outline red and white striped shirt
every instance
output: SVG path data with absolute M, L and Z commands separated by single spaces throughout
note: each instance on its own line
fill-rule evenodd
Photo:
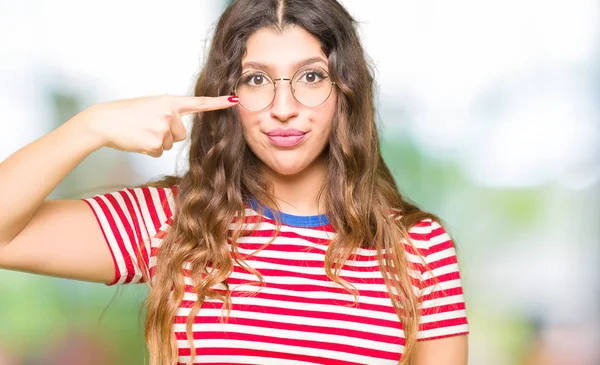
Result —
M 378 266 L 375 250 L 359 249 L 339 273 L 359 291 L 359 306 L 352 306 L 354 298 L 347 290 L 327 278 L 324 267 L 324 258 L 328 243 L 336 234 L 324 215 L 307 217 L 279 213 L 282 220 L 281 233 L 272 244 L 245 261 L 261 273 L 266 285 L 260 289 L 247 283 L 257 281 L 257 277 L 236 264 L 228 280 L 232 294 L 232 309 L 229 322 L 220 324 L 221 301 L 207 299 L 196 317 L 193 330 L 196 353 L 195 363 L 214 364 L 397 364 L 402 355 L 405 342 L 402 326 L 394 310 Z M 94 211 L 114 258 L 116 274 L 113 284 L 142 282 L 142 267 L 148 267 L 151 278 L 154 272 L 157 251 L 172 221 L 176 188 L 135 188 L 84 199 Z M 408 257 L 415 269 L 411 271 L 415 290 L 421 295 L 423 310 L 417 339 L 425 340 L 469 333 L 458 265 L 454 245 L 445 230 L 436 222 L 424 220 L 409 230 L 409 236 L 431 270 L 427 272 L 411 246 L 405 244 Z M 185 332 L 185 321 L 197 296 L 192 291 L 193 283 L 184 269 L 186 292 L 173 325 L 179 348 L 179 363 L 184 364 L 190 360 L 191 351 Z M 238 243 L 240 254 L 252 253 L 272 238 L 276 228 L 271 211 L 265 211 L 264 220 L 253 235 L 240 238 Z M 256 220 L 258 214 L 250 205 L 246 210 L 247 220 Z M 136 257 L 142 257 L 146 264 L 141 266 Z

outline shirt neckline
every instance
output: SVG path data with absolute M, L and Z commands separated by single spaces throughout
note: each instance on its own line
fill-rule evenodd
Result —
M 260 206 L 263 210 L 263 215 L 272 220 L 274 220 L 277 215 L 280 222 L 285 225 L 306 228 L 311 228 L 324 226 L 329 224 L 326 214 L 314 215 L 306 216 L 294 215 L 274 210 L 258 203 L 254 197 L 250 197 L 249 204 L 252 209 L 256 211 Z

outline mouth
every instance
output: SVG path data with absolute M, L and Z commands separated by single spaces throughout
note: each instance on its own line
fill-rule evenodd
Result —
M 291 134 L 287 135 L 281 134 L 267 134 L 267 136 L 271 142 L 278 147 L 293 147 L 299 144 L 304 140 L 306 133 L 300 134 Z
M 275 145 L 279 147 L 293 147 L 301 143 L 305 138 L 307 132 L 303 132 L 295 130 L 276 130 L 266 134 L 270 141 Z

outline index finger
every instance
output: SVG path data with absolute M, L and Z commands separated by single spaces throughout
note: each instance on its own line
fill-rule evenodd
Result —
M 176 99 L 177 110 L 182 115 L 192 113 L 218 110 L 228 108 L 238 104 L 237 97 L 231 96 L 209 97 L 181 96 L 177 96 Z

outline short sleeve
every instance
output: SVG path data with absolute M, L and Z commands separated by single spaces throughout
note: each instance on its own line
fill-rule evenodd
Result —
M 461 280 L 455 246 L 449 235 L 439 223 L 428 219 L 417 224 L 408 231 L 412 242 L 424 258 L 424 265 L 420 265 L 420 279 L 419 283 L 421 307 L 421 315 L 417 340 L 428 340 L 441 338 L 469 333 L 468 324 Z
M 174 199 L 178 188 L 174 187 L 168 188 L 144 187 L 140 188 L 129 188 L 114 192 L 83 199 L 93 211 L 113 257 L 115 268 L 115 278 L 109 285 L 145 282 L 151 275 L 153 266 L 155 266 L 156 246 L 153 242 L 158 237 L 162 238 L 161 234 L 166 225 L 171 221 L 174 209 Z

